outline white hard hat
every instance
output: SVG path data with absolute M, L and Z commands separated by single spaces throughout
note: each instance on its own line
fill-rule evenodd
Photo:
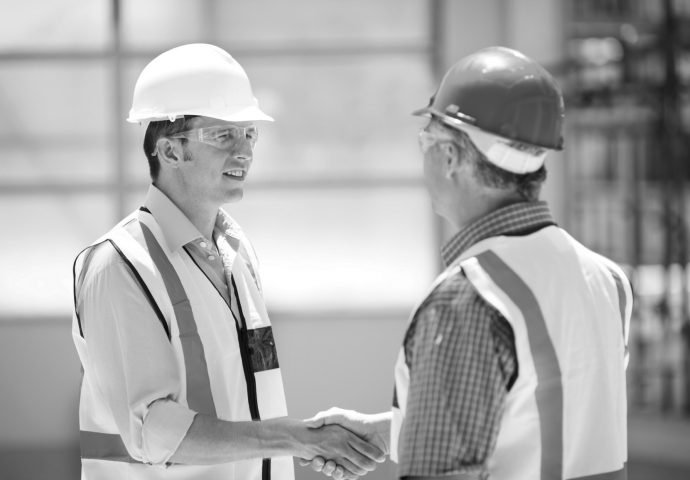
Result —
M 253 95 L 249 79 L 241 65 L 230 55 L 221 48 L 207 44 L 190 44 L 174 48 L 161 54 L 150 62 L 139 75 L 134 90 L 132 106 L 129 113 L 128 122 L 136 123 L 144 121 L 173 120 L 185 115 L 197 115 L 229 121 L 272 121 L 274 120 L 259 109 L 257 100 Z

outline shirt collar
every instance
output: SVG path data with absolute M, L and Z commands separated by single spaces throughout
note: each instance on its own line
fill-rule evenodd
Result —
M 221 233 L 235 238 L 240 240 L 241 234 L 241 230 L 238 225 L 235 221 L 225 210 L 221 208 L 218 212 L 214 229 L 214 233 Z
M 165 240 L 170 250 L 175 251 L 188 243 L 204 237 L 188 218 L 173 202 L 169 197 L 154 185 L 150 185 L 144 203 L 156 220 L 162 231 Z M 214 233 L 220 233 L 240 239 L 241 234 L 238 225 L 223 209 L 219 209 L 214 228 Z
M 441 253 L 444 263 L 449 266 L 467 249 L 482 240 L 499 235 L 525 235 L 549 225 L 556 225 L 546 202 L 540 201 L 538 202 L 521 202 L 498 209 L 478 219 L 458 232 L 443 246 Z
M 178 207 L 174 204 L 172 200 L 154 185 L 150 185 L 145 199 L 144 204 L 151 212 L 160 227 L 166 242 L 171 251 L 175 251 L 186 244 L 203 236 L 194 225 Z

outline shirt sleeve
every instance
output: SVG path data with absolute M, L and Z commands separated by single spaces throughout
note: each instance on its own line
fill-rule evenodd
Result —
M 117 429 L 129 454 L 138 461 L 153 464 L 164 464 L 175 452 L 189 428 L 196 413 L 177 401 L 182 395 L 183 380 L 173 349 L 158 318 L 129 269 L 113 250 L 103 263 L 104 248 L 113 249 L 108 245 L 103 245 L 92 260 L 79 293 L 78 305 L 88 356 L 88 365 L 84 365 L 85 373 L 97 387 L 115 421 Z
M 495 447 L 501 419 L 505 397 L 517 374 L 517 366 L 512 328 L 501 314 L 481 298 L 465 278 L 460 273 L 437 291 L 422 305 L 413 322 L 414 327 L 405 340 L 406 357 L 410 371 L 410 382 L 404 424 L 401 437 L 400 476 L 430 476 L 454 473 L 473 473 L 486 472 L 486 462 Z

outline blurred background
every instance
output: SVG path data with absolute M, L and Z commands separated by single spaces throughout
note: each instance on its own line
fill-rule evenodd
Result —
M 74 255 L 141 202 L 148 184 L 148 169 L 140 147 L 145 127 L 124 122 L 136 77 L 147 61 L 168 48 L 190 42 L 211 42 L 228 50 L 246 69 L 262 106 L 277 122 L 263 126 L 243 202 L 228 207 L 254 243 L 260 257 L 268 306 L 273 318 L 291 416 L 306 417 L 334 405 L 373 413 L 391 407 L 392 369 L 410 311 L 440 269 L 438 248 L 451 232 L 433 215 L 421 179 L 421 159 L 415 139 L 420 123 L 409 111 L 426 104 L 443 72 L 460 57 L 486 45 L 515 47 L 544 64 L 559 80 L 566 95 L 566 151 L 547 160 L 549 175 L 545 193 L 560 224 L 591 248 L 620 262 L 634 284 L 636 303 L 629 344 L 630 479 L 690 479 L 690 331 L 688 313 L 688 232 L 690 29 L 690 0 L 649 0 L 163 0 L 0 0 L 0 226 L 0 440 L 0 479 L 77 479 L 79 475 L 77 407 L 80 366 L 71 339 L 71 268 Z M 366 478 L 394 479 L 394 465 L 388 462 Z M 314 479 L 321 477 L 297 465 L 297 478 Z

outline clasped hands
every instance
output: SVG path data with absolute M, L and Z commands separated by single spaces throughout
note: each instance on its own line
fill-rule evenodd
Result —
M 308 459 L 304 458 L 300 459 L 300 465 L 309 467 L 316 471 L 332 477 L 337 480 L 355 480 L 359 477 L 375 469 L 377 463 L 385 462 L 385 455 L 389 454 L 388 426 L 385 420 L 380 414 L 370 415 L 335 407 L 322 412 L 304 422 L 313 433 L 320 433 L 325 438 L 320 442 L 321 450 Z

